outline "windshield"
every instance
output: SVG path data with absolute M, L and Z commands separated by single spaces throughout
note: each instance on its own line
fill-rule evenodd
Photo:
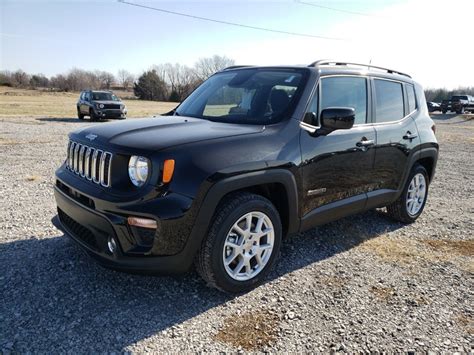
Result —
M 268 124 L 277 122 L 291 115 L 306 81 L 306 71 L 302 69 L 293 70 L 289 69 L 260 69 L 253 68 L 242 70 L 222 72 L 211 77 L 192 93 L 176 110 L 176 115 L 187 116 L 222 122 L 252 124 Z
M 92 95 L 92 100 L 99 101 L 120 101 L 118 97 L 113 94 L 105 92 L 93 92 Z
M 466 100 L 468 100 L 467 96 L 454 96 L 450 99 L 453 101 Z

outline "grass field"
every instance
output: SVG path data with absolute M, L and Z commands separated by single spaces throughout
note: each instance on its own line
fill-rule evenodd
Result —
M 24 116 L 33 117 L 70 118 L 77 117 L 76 108 L 76 103 L 79 96 L 79 92 L 52 92 L 36 90 L 20 89 L 5 87 L 0 87 L 0 117 L 20 117 Z M 177 103 L 165 102 L 148 101 L 133 99 L 123 99 L 128 109 L 128 117 L 144 117 L 167 112 L 177 106 Z M 130 97 L 131 93 L 117 92 L 118 97 Z

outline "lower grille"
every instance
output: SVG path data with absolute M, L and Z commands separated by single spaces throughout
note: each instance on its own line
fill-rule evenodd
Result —
M 119 104 L 104 104 L 104 109 L 114 109 L 119 110 L 121 109 L 121 105 Z
M 96 239 L 91 231 L 77 222 L 60 209 L 58 209 L 58 215 L 60 220 L 65 226 L 73 235 L 82 241 L 95 250 L 99 250 Z

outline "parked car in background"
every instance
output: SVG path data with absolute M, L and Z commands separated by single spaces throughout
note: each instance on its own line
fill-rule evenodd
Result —
M 474 112 L 474 97 L 473 97 L 469 95 L 456 95 L 451 97 L 452 111 L 454 111 L 459 114 L 465 113 L 465 111 Z
M 92 122 L 101 119 L 125 119 L 127 114 L 127 109 L 124 103 L 114 94 L 110 91 L 85 90 L 81 92 L 77 105 L 77 114 L 79 119 L 84 119 L 85 116 L 89 116 Z
M 403 223 L 413 223 L 421 214 L 428 197 L 429 186 L 434 177 L 438 154 L 434 122 L 429 116 L 423 88 L 408 75 L 390 69 L 344 62 L 318 61 L 307 66 L 267 67 L 231 67 L 211 76 L 177 107 L 165 116 L 101 125 L 93 125 L 70 133 L 66 159 L 57 171 L 54 190 L 60 222 L 65 233 L 105 267 L 134 272 L 184 272 L 194 264 L 207 284 L 227 292 L 243 292 L 261 284 L 271 271 L 279 255 L 282 238 L 354 214 L 380 207 L 386 207 L 388 215 Z
M 427 102 L 427 104 L 429 112 L 432 112 L 441 111 L 441 105 L 439 103 L 433 102 Z
M 441 110 L 443 114 L 447 113 L 448 111 L 452 111 L 452 109 L 451 100 L 443 100 L 441 104 Z

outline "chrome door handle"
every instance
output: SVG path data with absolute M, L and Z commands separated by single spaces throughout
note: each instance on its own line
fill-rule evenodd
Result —
M 403 137 L 403 139 L 408 140 L 412 141 L 410 140 L 417 138 L 418 135 L 416 134 L 412 134 L 409 130 Z
M 372 146 L 376 143 L 375 142 L 374 140 L 362 140 L 356 143 L 357 148 L 358 147 L 367 147 Z

